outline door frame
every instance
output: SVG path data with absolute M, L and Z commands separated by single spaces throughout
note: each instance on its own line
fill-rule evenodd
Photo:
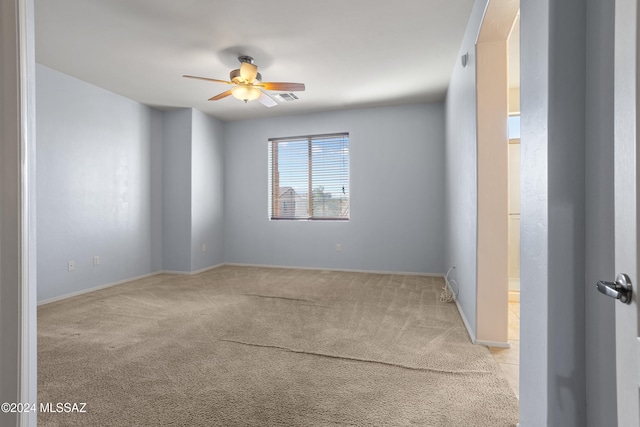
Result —
M 35 81 L 34 30 L 34 0 L 14 0 L 1 2 L 0 29 L 2 36 L 0 43 L 0 55 L 2 59 L 0 73 L 0 87 L 3 94 L 0 109 L 2 128 L 0 180 L 0 205 L 3 209 L 0 213 L 0 277 L 2 282 L 0 304 L 1 318 L 0 340 L 2 349 L 0 376 L 3 380 L 0 389 L 3 402 L 37 403 L 37 391 L 36 266 L 35 233 Z M 0 413 L 0 419 L 19 426 L 36 426 L 36 412 L 23 413 Z
M 615 273 L 625 273 L 631 278 L 633 291 L 631 304 L 615 303 L 617 410 L 619 426 L 640 425 L 640 394 L 638 388 L 640 381 L 640 365 L 638 358 L 640 351 L 638 320 L 638 284 L 640 280 L 638 273 L 638 160 L 637 140 L 638 136 L 638 91 L 640 46 L 638 42 L 640 18 L 637 0 L 615 0 L 614 118 L 615 140 L 614 159 L 615 173 L 614 177 L 615 217 Z M 603 278 L 608 281 L 614 278 Z

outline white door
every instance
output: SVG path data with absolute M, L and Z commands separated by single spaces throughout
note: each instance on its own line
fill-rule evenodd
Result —
M 631 427 L 640 426 L 640 348 L 638 318 L 638 295 L 640 280 L 638 273 L 638 156 L 637 152 L 638 118 L 639 83 L 638 52 L 638 9 L 637 0 L 615 0 L 615 99 L 614 103 L 615 125 L 615 160 L 614 167 L 615 181 L 615 268 L 621 280 L 616 280 L 619 292 L 624 278 L 619 275 L 624 274 L 630 279 L 632 291 L 630 301 L 624 302 L 625 298 L 615 302 L 616 318 L 616 360 L 617 382 L 618 422 L 619 427 Z

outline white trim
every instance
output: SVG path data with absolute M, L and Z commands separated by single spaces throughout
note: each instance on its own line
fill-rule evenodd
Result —
M 91 292 L 150 277 L 162 274 L 187 275 L 186 276 L 199 274 L 227 265 L 232 266 L 251 267 L 274 268 L 320 271 L 334 271 L 379 274 L 388 274 L 433 277 L 444 277 L 444 274 L 415 273 L 407 272 L 381 271 L 356 270 L 344 269 L 332 269 L 305 267 L 277 266 L 235 263 L 223 263 L 190 272 L 181 271 L 163 270 L 121 280 L 73 292 L 39 301 L 36 305 L 40 306 Z M 469 329 L 468 323 L 458 305 L 458 308 L 468 331 Z
M 197 270 L 189 272 L 190 271 L 183 271 L 163 270 L 158 273 L 165 274 L 188 275 L 195 275 L 211 270 L 221 267 L 225 265 L 223 262 L 219 264 L 207 267 Z
M 313 267 L 292 266 L 280 265 L 252 264 L 248 263 L 225 263 L 222 265 L 248 267 L 272 268 L 302 270 L 321 271 L 352 272 L 359 273 L 382 274 L 405 275 L 414 276 L 435 277 L 444 278 L 444 273 L 434 273 L 412 272 L 390 271 L 366 270 L 333 268 Z
M 204 268 L 196 271 L 190 272 L 174 271 L 164 270 L 146 274 L 125 279 L 85 289 L 39 301 L 37 304 L 39 306 L 70 298 L 95 291 L 119 285 L 138 280 L 162 274 L 189 275 L 196 275 L 222 266 L 225 264 L 218 264 L 213 266 Z
M 181 275 L 191 275 L 192 273 L 188 271 L 183 271 L 167 270 L 163 270 L 156 273 L 158 274 L 162 274 Z
M 497 342 L 493 341 L 477 340 L 474 344 L 481 345 L 492 347 L 503 348 L 507 349 L 511 348 L 510 343 L 508 342 Z
M 448 288 L 452 295 L 457 308 L 467 332 L 470 339 L 473 344 L 477 344 L 479 343 L 476 338 L 474 331 L 472 330 L 468 321 L 458 301 L 457 296 L 451 286 L 449 281 L 445 275 L 445 286 Z
M 30 191 L 35 185 L 35 173 L 33 169 L 35 165 L 35 92 L 34 64 L 33 1 L 25 0 L 16 0 L 15 18 L 16 32 L 18 101 L 18 122 L 20 166 L 20 199 L 18 210 L 20 225 L 20 251 L 18 261 L 20 266 L 19 329 L 19 364 L 18 368 L 19 382 L 19 398 L 21 402 L 35 402 L 37 398 L 37 375 L 36 278 L 30 274 L 35 262 L 30 256 L 35 254 L 35 214 L 29 200 L 36 195 Z M 26 411 L 18 415 L 17 426 L 37 426 L 37 414 Z
M 192 275 L 195 275 L 203 273 L 223 266 L 224 264 L 225 266 L 224 262 L 219 264 L 207 267 L 191 272 Z
M 493 341 L 477 340 L 464 313 L 450 284 L 445 275 L 445 284 L 453 296 L 456 306 L 464 324 L 470 339 L 473 344 L 478 345 L 482 345 L 491 347 L 504 348 L 511 348 L 510 343 L 508 342 L 497 342 Z
M 62 295 L 55 297 L 49 298 L 38 302 L 37 305 L 39 306 L 70 298 L 84 294 L 111 287 L 127 283 L 133 281 L 142 279 L 154 276 L 164 272 L 153 272 L 155 273 L 150 273 L 105 284 L 81 290 Z
M 456 306 L 464 324 L 470 339 L 473 344 L 477 344 L 477 340 L 476 339 L 475 334 L 471 328 L 469 322 L 468 322 L 466 317 L 457 299 L 454 298 L 454 299 Z

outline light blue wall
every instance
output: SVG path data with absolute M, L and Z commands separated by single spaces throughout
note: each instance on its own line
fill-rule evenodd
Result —
M 458 302 L 474 338 L 476 333 L 477 265 L 476 261 L 477 241 L 477 149 L 476 126 L 476 63 L 475 46 L 488 0 L 477 0 L 474 5 L 458 56 L 469 54 L 467 66 L 463 67 L 460 60 L 455 63 L 446 98 L 446 221 L 446 269 L 456 266 L 450 277 L 459 285 Z
M 179 109 L 164 113 L 163 126 L 162 207 L 162 229 L 163 269 L 171 271 L 191 272 L 191 169 L 192 149 L 191 145 L 192 131 L 192 109 Z
M 224 180 L 222 122 L 191 109 L 161 112 L 45 67 L 37 65 L 38 156 L 37 201 L 42 208 L 38 210 L 38 300 L 43 301 L 162 270 L 190 272 L 220 264 L 224 262 L 223 203 Z M 76 270 L 70 273 L 66 267 L 69 260 L 75 260 Z M 93 256 L 100 256 L 100 265 L 93 266 Z M 206 253 L 201 250 L 202 243 L 207 245 Z
M 362 270 L 428 273 L 444 273 L 444 111 L 442 103 L 356 110 L 226 123 L 225 133 L 225 262 L 238 263 Z M 351 219 L 347 222 L 272 221 L 268 220 L 267 143 L 268 138 L 327 133 L 350 132 L 350 155 Z M 336 244 L 341 244 L 342 252 L 336 252 Z
M 163 129 L 163 112 L 153 109 L 151 111 L 151 131 L 150 174 L 150 197 L 151 205 L 150 209 L 151 243 L 151 271 L 159 271 L 163 269 L 163 241 L 162 237 L 163 231 L 163 188 L 162 184 L 163 166 L 163 142 L 164 138 Z
M 587 0 L 587 12 L 586 123 L 586 164 L 585 168 L 586 206 L 585 212 L 586 248 L 585 296 L 586 418 L 588 427 L 596 427 L 617 424 L 616 395 L 615 335 L 612 330 L 615 323 L 615 301 L 596 292 L 594 285 L 598 280 L 610 280 L 616 275 L 614 259 L 615 246 L 614 241 L 614 120 L 613 116 L 614 84 L 614 0 Z
M 201 269 L 224 263 L 224 202 L 223 123 L 197 110 L 192 110 L 191 187 L 191 266 L 190 271 L 197 271 Z M 206 245 L 206 251 L 202 250 L 202 244 Z
M 548 166 L 547 162 L 548 152 L 547 142 L 549 77 L 548 73 L 549 61 L 548 49 L 549 41 L 549 2 L 523 1 L 521 5 L 521 292 L 521 366 L 528 368 L 520 370 L 520 418 L 523 427 L 551 426 L 549 419 L 549 383 L 548 379 L 549 327 L 547 305 L 549 289 L 548 254 Z
M 151 229 L 151 174 L 150 159 L 152 128 L 151 109 L 138 103 L 70 77 L 38 64 L 36 69 L 37 97 L 37 184 L 38 299 L 43 300 L 101 285 L 146 274 L 152 272 Z M 68 260 L 75 260 L 76 270 L 72 272 L 67 271 Z M 93 256 L 100 256 L 100 265 L 93 267 Z
M 586 70 L 586 2 L 582 0 L 550 0 L 549 4 L 550 16 L 550 32 L 553 42 L 549 46 L 549 61 L 548 156 L 548 274 L 548 306 L 547 310 L 549 330 L 548 379 L 549 425 L 567 425 L 586 426 L 585 307 L 585 191 L 585 142 L 586 122 L 585 118 Z M 529 275 L 522 283 L 523 288 L 541 285 L 533 275 Z M 526 328 L 536 327 L 527 320 Z M 528 220 L 522 215 L 521 223 Z M 594 289 L 594 283 L 589 288 Z
M 585 143 L 587 124 L 585 109 L 587 86 L 586 73 L 588 56 L 586 46 L 587 34 L 586 3 L 582 0 L 537 0 L 521 2 L 521 110 L 522 114 L 521 141 L 521 248 L 520 379 L 521 391 L 520 420 L 522 426 L 587 426 L 587 405 L 600 406 L 603 402 L 587 401 L 585 326 L 585 311 L 585 291 L 595 291 L 593 284 L 585 283 Z M 608 360 L 599 363 L 612 363 Z
M 180 109 L 165 112 L 163 117 L 162 208 L 162 229 L 163 269 L 169 271 L 192 272 L 224 263 L 224 213 L 223 209 L 224 181 L 223 146 L 223 123 L 196 110 L 190 109 Z M 206 251 L 202 250 L 202 244 L 206 245 Z

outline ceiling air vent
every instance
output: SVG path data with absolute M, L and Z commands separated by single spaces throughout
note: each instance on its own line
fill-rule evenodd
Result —
M 299 99 L 299 97 L 293 93 L 289 92 L 290 93 L 286 93 L 274 94 L 273 97 L 282 102 L 287 102 L 294 101 Z

